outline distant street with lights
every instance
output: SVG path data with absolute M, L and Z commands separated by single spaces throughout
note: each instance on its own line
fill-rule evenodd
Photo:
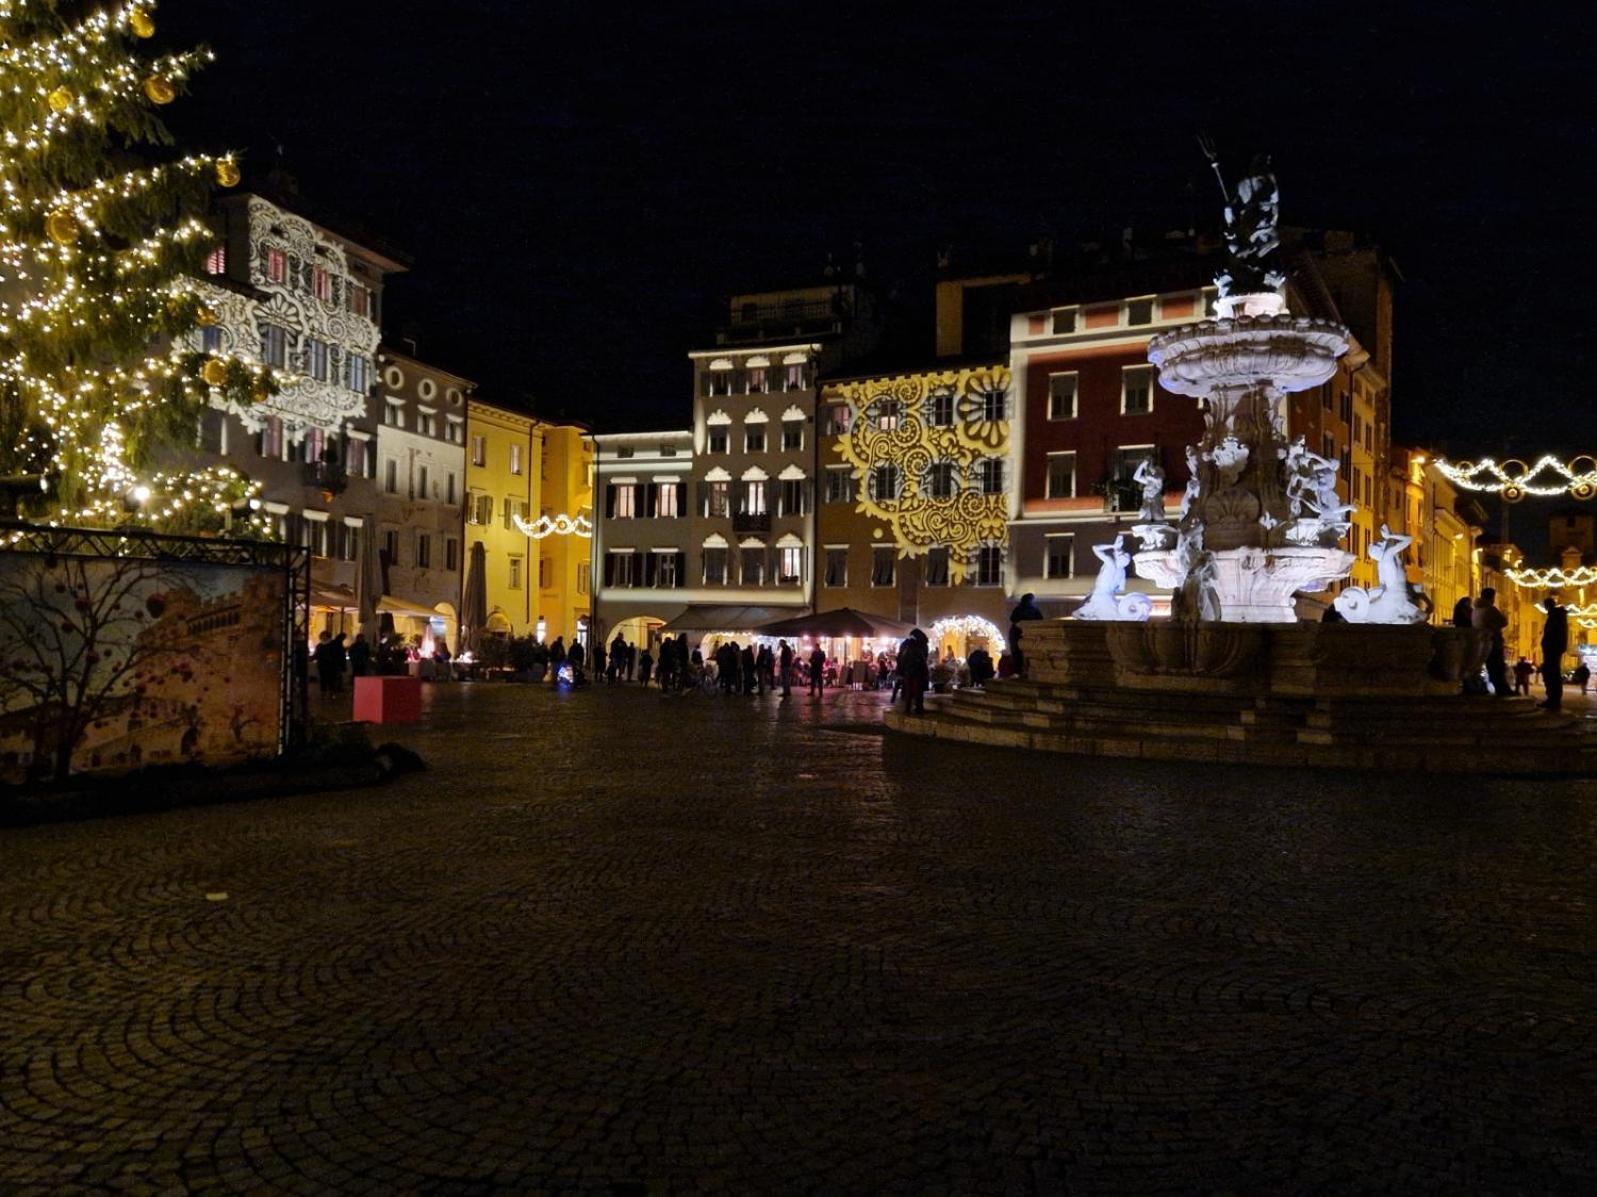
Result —
M 1348 1189 L 1571 1192 L 1597 1185 L 1590 854 L 1597 814 L 1578 786 L 1303 774 L 970 753 L 875 736 L 884 695 L 776 700 L 502 686 L 430 687 L 424 723 L 400 736 L 433 767 L 386 787 L 7 832 L 0 852 L 0 1188 L 9 1193 L 197 1190 L 247 1192 L 1112 1192 Z

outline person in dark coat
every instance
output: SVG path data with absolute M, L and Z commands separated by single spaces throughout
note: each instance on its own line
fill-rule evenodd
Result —
M 594 646 L 593 655 L 592 670 L 596 681 L 600 678 L 606 676 L 607 662 L 606 653 L 603 643 L 601 642 Z
M 1504 632 L 1507 626 L 1507 618 L 1495 604 L 1495 588 L 1485 587 L 1481 592 L 1472 610 L 1473 626 L 1485 633 L 1487 641 L 1485 665 L 1491 688 L 1495 696 L 1502 698 L 1510 695 L 1505 656 Z
M 970 652 L 967 661 L 973 688 L 982 688 L 994 675 L 994 666 L 989 651 L 984 647 L 978 646 Z
M 1454 627 L 1461 628 L 1469 628 L 1473 626 L 1473 602 L 1469 595 L 1465 595 L 1458 600 L 1453 610 L 1451 622 Z
M 1543 675 L 1546 697 L 1539 707 L 1556 711 L 1561 709 L 1563 688 L 1562 659 L 1568 647 L 1568 622 L 1567 609 L 1560 605 L 1555 595 L 1549 595 L 1544 601 L 1546 617 L 1540 641 Z
M 1034 594 L 1029 592 L 1022 596 L 1021 600 L 1012 611 L 1009 635 L 1012 660 L 1016 677 L 1024 678 L 1028 669 L 1024 651 L 1021 645 L 1024 631 L 1020 625 L 1025 622 L 1040 620 L 1044 617 L 1036 604 Z
M 674 638 L 667 637 L 660 643 L 656 671 L 656 676 L 662 692 L 669 692 L 674 686 L 676 667 L 676 655 Z
M 576 670 L 580 670 L 585 663 L 586 656 L 584 648 L 580 641 L 574 641 L 566 657 Z
M 345 644 L 345 634 L 341 632 L 332 638 L 329 650 L 329 667 L 333 694 L 341 693 L 344 674 L 348 660 L 348 654 Z
M 924 696 L 929 684 L 929 643 L 923 632 L 917 628 L 905 640 L 898 656 L 897 669 L 902 681 L 907 713 L 924 714 Z
M 785 640 L 780 641 L 778 661 L 778 667 L 780 671 L 781 688 L 783 697 L 790 697 L 791 672 L 793 661 L 793 653 L 791 648 Z
M 610 647 L 608 671 L 606 675 L 608 683 L 614 684 L 617 679 L 617 675 L 624 667 L 626 643 L 619 631 L 611 643 Z
M 566 658 L 566 649 L 562 637 L 557 637 L 550 647 L 548 654 L 548 666 L 551 677 L 558 678 L 559 671 Z
M 762 696 L 767 689 L 774 688 L 774 680 L 775 658 L 770 646 L 766 644 L 761 647 L 755 661 L 758 691 Z
M 638 663 L 638 673 L 640 684 L 645 687 L 649 684 L 654 664 L 654 660 L 646 646 L 640 652 Z
M 752 643 L 743 647 L 740 655 L 741 675 L 741 693 L 747 696 L 753 696 L 756 689 L 756 657 Z
M 331 658 L 332 639 L 329 632 L 323 631 L 318 640 L 317 646 L 310 657 L 316 668 L 319 691 L 324 696 L 332 693 Z
M 814 695 L 823 695 L 826 659 L 825 651 L 818 646 L 810 653 L 809 664 L 810 668 L 809 687 L 809 694 Z
M 735 642 L 728 641 L 718 647 L 715 654 L 720 688 L 725 695 L 734 693 L 737 679 L 739 656 Z
M 355 639 L 349 646 L 348 654 L 352 675 L 356 677 L 367 676 L 370 671 L 371 647 L 363 633 L 358 633 Z

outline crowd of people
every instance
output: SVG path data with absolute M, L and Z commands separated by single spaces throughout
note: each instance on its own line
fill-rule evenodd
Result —
M 1568 612 L 1556 595 L 1548 595 L 1543 602 L 1545 617 L 1539 644 L 1541 663 L 1537 665 L 1522 656 L 1514 663 L 1512 683 L 1505 650 L 1505 633 L 1508 626 L 1507 617 L 1497 605 L 1495 588 L 1487 587 L 1473 600 L 1467 596 L 1460 598 L 1452 611 L 1452 622 L 1455 627 L 1476 629 L 1485 633 L 1485 683 L 1475 676 L 1464 679 L 1465 694 L 1490 694 L 1500 698 L 1531 694 L 1531 679 L 1539 674 L 1542 680 L 1545 696 L 1537 707 L 1556 711 L 1561 709 L 1565 682 L 1563 659 L 1569 648 Z M 1582 661 L 1570 672 L 1568 680 L 1587 694 L 1592 670 Z

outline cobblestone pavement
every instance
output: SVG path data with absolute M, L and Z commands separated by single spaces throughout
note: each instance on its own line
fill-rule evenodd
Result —
M 434 767 L 383 788 L 0 832 L 0 1191 L 823 1193 L 1438 1191 L 1592 1192 L 1597 1183 L 1597 1043 L 1593 844 L 1597 839 L 1597 787 L 1287 774 L 1029 757 L 866 735 L 881 703 L 875 694 L 816 704 L 592 690 L 574 695 L 504 685 L 432 689 L 425 724 L 402 734 Z

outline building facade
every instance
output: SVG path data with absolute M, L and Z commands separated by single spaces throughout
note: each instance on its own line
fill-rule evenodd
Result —
M 459 622 L 464 557 L 463 530 L 466 490 L 465 455 L 467 400 L 474 383 L 385 346 L 378 356 L 376 475 L 377 507 L 376 533 L 384 593 L 377 610 L 427 656 L 441 642 L 452 652 L 460 651 Z
M 684 613 L 688 595 L 706 592 L 708 587 L 693 585 L 689 567 L 697 522 L 692 515 L 693 432 L 686 430 L 664 432 L 611 434 L 595 436 L 595 493 L 600 512 L 592 544 L 599 582 L 595 603 L 595 624 L 608 644 L 619 634 L 626 643 L 641 646 L 657 645 L 663 625 Z

